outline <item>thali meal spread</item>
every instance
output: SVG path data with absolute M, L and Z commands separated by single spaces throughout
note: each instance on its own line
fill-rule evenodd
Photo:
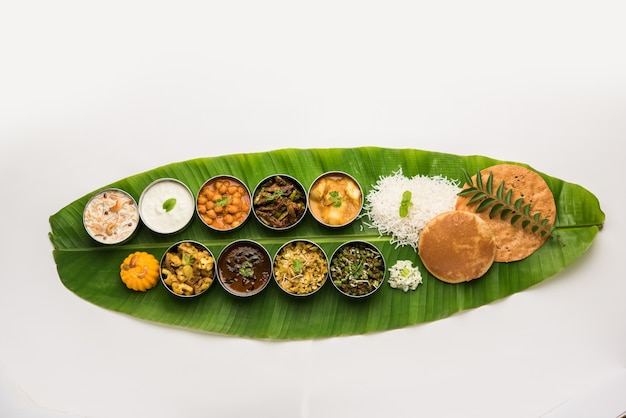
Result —
M 310 187 L 307 200 L 304 187 L 294 178 L 285 174 L 268 176 L 260 182 L 251 197 L 246 185 L 236 177 L 225 175 L 213 177 L 202 185 L 195 201 L 188 187 L 178 180 L 166 178 L 150 183 L 142 193 L 138 210 L 133 197 L 121 189 L 108 189 L 93 196 L 84 208 L 83 219 L 85 228 L 92 238 L 103 243 L 112 244 L 126 241 L 138 227 L 139 215 L 149 229 L 161 233 L 177 232 L 189 223 L 195 211 L 203 222 L 215 230 L 226 231 L 239 227 L 253 210 L 259 223 L 278 231 L 289 228 L 301 221 L 309 207 L 314 218 L 328 226 L 341 226 L 352 222 L 364 207 L 368 219 L 363 225 L 377 229 L 380 235 L 388 234 L 396 247 L 408 245 L 414 248 L 425 269 L 437 279 L 452 284 L 465 282 L 482 277 L 495 262 L 513 262 L 529 256 L 547 240 L 556 219 L 556 205 L 550 188 L 538 174 L 524 167 L 511 164 L 499 164 L 482 170 L 472 177 L 464 171 L 465 183 L 461 189 L 456 181 L 437 176 L 405 177 L 400 170 L 389 175 L 381 175 L 366 196 L 355 178 L 343 172 L 328 172 L 319 176 Z M 225 291 L 240 296 L 252 296 L 266 287 L 272 276 L 285 292 L 295 295 L 310 295 L 320 289 L 329 275 L 336 289 L 351 297 L 369 296 L 381 286 L 386 274 L 384 257 L 377 247 L 367 241 L 349 241 L 339 246 L 329 261 L 321 247 L 312 241 L 297 239 L 283 244 L 272 259 L 264 247 L 253 240 L 241 239 L 226 246 L 216 261 L 206 246 L 194 241 L 180 241 L 164 252 L 159 268 L 155 257 L 141 250 L 131 254 L 120 265 L 120 277 L 129 289 L 145 291 L 155 286 L 159 275 L 170 292 L 184 297 L 202 294 L 217 277 Z M 420 270 L 411 260 L 398 260 L 389 270 L 389 286 L 394 289 L 415 290 L 422 281 Z
M 88 235 L 89 215 L 82 229 L 81 216 L 91 196 L 81 197 L 50 217 L 50 238 L 59 277 L 68 290 L 100 306 L 161 323 L 229 335 L 276 339 L 316 338 L 359 334 L 394 329 L 444 318 L 456 312 L 489 303 L 528 288 L 566 268 L 586 252 L 606 221 L 597 197 L 583 187 L 531 169 L 522 163 L 496 165 L 497 160 L 477 155 L 463 156 L 417 150 L 366 147 L 346 149 L 287 149 L 268 152 L 203 158 L 172 164 L 115 182 L 136 198 L 159 176 L 184 178 L 197 200 L 207 177 L 231 174 L 240 177 L 244 189 L 276 174 L 303 179 L 307 198 L 315 179 L 333 170 L 345 169 L 357 178 L 362 197 L 367 196 L 359 214 L 348 226 L 334 228 L 316 219 L 309 207 L 298 227 L 288 230 L 269 228 L 254 216 L 235 229 L 213 230 L 204 224 L 197 209 L 189 227 L 171 235 L 156 234 L 140 221 L 131 240 L 120 241 L 123 245 L 103 246 Z M 144 278 L 149 276 L 141 258 L 127 257 L 141 251 L 154 254 L 159 260 L 171 243 L 182 238 L 197 240 L 214 252 L 213 277 L 220 285 L 197 298 L 175 295 L 163 278 L 147 294 L 119 281 L 121 276 Z M 329 275 L 320 290 L 302 297 L 284 291 L 277 280 L 283 272 L 275 261 L 282 245 L 294 240 L 310 240 L 327 254 Z M 241 238 L 254 240 L 267 249 L 265 274 L 258 283 L 266 283 L 262 293 L 248 299 L 234 297 L 221 282 L 217 253 Z M 344 257 L 343 274 L 336 274 L 330 264 L 336 249 L 358 238 L 382 255 L 380 260 Z M 336 285 L 357 277 L 353 287 L 367 286 L 361 272 L 381 262 L 377 290 L 366 297 L 345 295 Z M 297 284 L 306 262 L 294 255 L 284 277 Z M 233 267 L 246 286 L 252 283 L 252 261 L 242 259 Z M 448 222 L 472 216 L 475 228 L 465 235 L 459 225 L 446 230 L 441 214 Z M 181 294 L 190 277 L 184 259 L 179 272 L 173 273 Z M 123 208 L 124 200 L 115 199 L 105 206 L 113 214 Z M 326 197 L 331 206 L 341 201 L 340 190 L 330 190 Z M 492 232 L 497 252 L 493 259 L 478 249 L 492 249 L 488 229 Z M 160 206 L 170 211 L 178 205 L 178 199 L 166 198 Z M 439 251 L 428 239 L 445 235 Z M 479 256 L 471 251 L 454 251 L 467 241 Z M 465 267 L 460 276 L 447 271 L 453 265 Z M 497 255 L 504 241 L 508 248 L 501 259 Z M 106 242 L 115 242 L 112 226 Z M 509 232 L 521 235 L 506 242 Z M 446 259 L 444 265 L 438 265 L 436 256 Z M 229 203 L 221 195 L 218 206 Z M 545 182 L 533 181 L 534 173 Z M 237 283 L 233 273 L 226 279 Z M 558 212 L 550 205 L 554 199 Z M 474 269 L 477 260 L 482 268 Z

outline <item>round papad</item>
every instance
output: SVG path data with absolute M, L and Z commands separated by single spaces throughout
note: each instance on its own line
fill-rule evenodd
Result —
M 522 197 L 525 204 L 531 204 L 530 216 L 540 212 L 541 219 L 548 218 L 546 228 L 550 228 L 554 225 L 556 218 L 556 206 L 553 194 L 547 184 L 539 174 L 522 166 L 511 164 L 499 164 L 480 171 L 483 185 L 486 185 L 490 172 L 493 176 L 492 185 L 494 194 L 503 180 L 505 191 L 512 189 L 511 203 Z M 531 227 L 522 228 L 521 221 L 512 226 L 511 219 L 515 212 L 501 219 L 500 214 L 490 217 L 490 209 L 476 213 L 490 225 L 495 235 L 497 249 L 495 262 L 509 262 L 516 261 L 526 258 L 543 245 L 550 235 L 532 231 Z M 459 196 L 456 201 L 455 210 L 466 211 L 475 213 L 480 201 L 467 205 L 472 196 Z M 476 174 L 471 179 L 476 185 Z M 470 187 L 466 184 L 464 188 Z

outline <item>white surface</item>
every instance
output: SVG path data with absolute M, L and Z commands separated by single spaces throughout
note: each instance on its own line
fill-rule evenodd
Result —
M 563 404 L 543 417 L 546 418 L 572 418 L 607 417 L 622 418 L 626 417 L 626 410 L 624 400 L 626 396 L 626 369 L 622 369 L 614 373 L 595 383 L 589 388 Z
M 4 2 L 0 6 L 0 176 L 3 194 L 0 210 L 2 283 L 0 302 L 0 416 L 139 417 L 251 416 L 272 417 L 540 417 L 622 370 L 626 364 L 626 282 L 624 274 L 624 156 L 614 148 L 626 137 L 626 102 L 625 7 L 621 1 L 439 2 L 387 1 L 131 2 L 40 1 Z M 498 302 L 433 323 L 374 335 L 299 342 L 265 342 L 201 334 L 147 323 L 93 306 L 64 288 L 57 276 L 48 237 L 48 217 L 69 203 L 105 184 L 164 164 L 198 157 L 296 147 L 348 147 L 364 145 L 416 148 L 460 154 L 476 154 L 526 163 L 557 178 L 583 185 L 599 198 L 608 220 L 588 253 L 572 266 L 539 285 Z M 201 352 L 207 361 L 183 368 L 167 356 L 183 350 Z M 265 362 L 240 365 L 227 359 L 252 352 Z M 241 401 L 238 390 L 256 388 Z

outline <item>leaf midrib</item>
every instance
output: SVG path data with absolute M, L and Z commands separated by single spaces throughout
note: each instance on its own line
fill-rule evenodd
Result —
M 165 249 L 172 245 L 172 243 L 140 243 L 136 244 L 129 244 L 106 247 L 86 247 L 64 248 L 55 248 L 55 251 L 74 252 L 111 251 L 123 249 L 134 250 Z M 355 236 L 350 234 L 329 236 L 323 235 L 313 236 L 309 235 L 304 239 L 309 240 L 321 245 L 342 243 L 348 241 L 354 240 Z M 375 243 L 387 243 L 393 238 L 389 235 L 369 234 L 360 235 L 355 239 Z M 597 227 L 600 231 L 603 227 L 603 224 L 590 223 L 586 224 L 559 226 L 555 227 L 554 231 L 564 231 Z M 233 242 L 233 239 L 211 239 L 209 240 L 197 239 L 195 240 L 211 247 L 224 247 Z M 268 238 L 265 237 L 252 239 L 263 245 L 281 245 L 286 242 L 285 237 L 274 237 Z M 293 237 L 286 240 L 300 239 Z

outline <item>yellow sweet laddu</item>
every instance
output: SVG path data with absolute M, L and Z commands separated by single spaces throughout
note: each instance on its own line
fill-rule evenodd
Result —
M 120 266 L 120 277 L 124 284 L 130 289 L 144 292 L 156 286 L 159 279 L 159 262 L 153 255 L 146 252 L 135 252 L 126 257 Z

